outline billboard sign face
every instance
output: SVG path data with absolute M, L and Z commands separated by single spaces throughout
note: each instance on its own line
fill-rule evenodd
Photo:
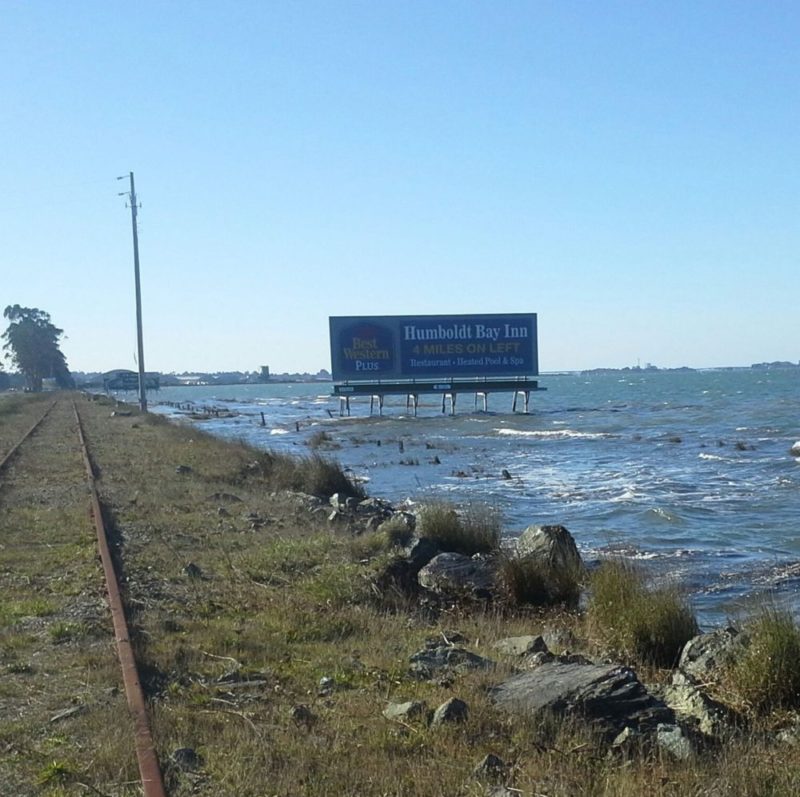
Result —
M 374 381 L 392 379 L 423 379 L 533 376 L 538 375 L 537 314 L 491 314 L 487 315 L 343 317 L 330 317 L 332 374 L 335 381 Z

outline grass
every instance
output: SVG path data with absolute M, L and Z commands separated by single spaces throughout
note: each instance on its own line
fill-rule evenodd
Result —
M 431 503 L 422 506 L 417 519 L 417 532 L 419 536 L 436 542 L 443 551 L 455 552 L 470 556 L 480 553 L 490 553 L 499 550 L 501 531 L 501 518 L 499 512 L 488 505 L 476 503 L 468 505 L 460 514 L 453 505 L 446 503 Z
M 745 634 L 750 639 L 745 651 L 727 671 L 724 678 L 725 688 L 745 710 L 752 714 L 762 716 L 776 710 L 794 710 L 800 708 L 800 631 L 790 612 L 773 606 L 764 606 L 745 625 Z
M 307 446 L 314 450 L 322 448 L 327 449 L 339 448 L 339 446 L 328 432 L 324 430 L 317 430 L 310 435 L 306 442 Z
M 402 547 L 407 545 L 413 540 L 413 531 L 406 520 L 401 515 L 395 515 L 382 523 L 380 527 L 381 534 L 384 534 L 389 546 Z
M 471 773 L 486 753 L 495 753 L 510 765 L 506 785 L 517 793 L 601 797 L 697 795 L 792 795 L 800 792 L 800 749 L 775 747 L 758 737 L 734 739 L 691 763 L 677 764 L 654 755 L 609 758 L 586 726 L 542 716 L 519 718 L 499 714 L 487 699 L 487 687 L 512 672 L 503 660 L 496 671 L 467 673 L 446 681 L 420 682 L 408 677 L 409 656 L 433 641 L 460 631 L 471 651 L 497 659 L 493 644 L 504 637 L 543 633 L 557 625 L 581 633 L 580 617 L 557 609 L 444 607 L 437 613 L 384 611 L 373 586 L 375 576 L 400 540 L 400 530 L 356 537 L 332 530 L 313 502 L 279 491 L 273 472 L 252 448 L 221 443 L 197 431 L 134 416 L 110 418 L 110 406 L 94 402 L 86 408 L 86 429 L 98 464 L 100 493 L 122 551 L 135 642 L 150 700 L 158 756 L 165 763 L 176 748 L 191 747 L 203 758 L 197 773 L 168 769 L 169 797 L 254 797 L 266 794 L 425 797 L 442 794 L 478 797 L 491 785 Z M 67 450 L 56 450 L 70 423 L 66 412 L 39 450 L 43 463 L 22 462 L 41 486 L 43 472 L 52 474 L 49 494 L 21 485 L 4 487 L 3 533 L 29 541 L 54 532 L 75 534 L 69 546 L 10 547 L 0 549 L 3 597 L 12 608 L 0 648 L 4 692 L 0 734 L 0 793 L 61 795 L 84 793 L 122 797 L 139 793 L 130 753 L 131 730 L 117 720 L 125 715 L 124 697 L 111 695 L 119 677 L 111 646 L 81 609 L 86 595 L 102 596 L 92 546 L 79 542 L 87 532 L 84 490 L 68 487 Z M 424 700 L 433 709 L 452 696 L 469 704 L 468 722 L 436 731 L 422 722 L 401 724 L 381 715 L 388 701 Z M 455 513 L 456 538 L 480 539 L 478 548 L 495 554 L 499 513 L 482 508 Z M 72 623 L 83 623 L 87 632 L 57 646 L 51 630 Z M 51 726 L 50 716 L 78 701 L 87 711 Z M 52 524 L 51 503 L 75 507 Z M 442 526 L 453 525 L 452 506 L 437 507 Z M 623 597 L 642 601 L 642 587 L 622 588 Z M 191 561 L 203 574 L 189 579 L 183 569 Z M 301 722 L 292 711 L 302 704 L 311 714 Z M 320 691 L 322 677 L 334 679 L 332 689 Z M 530 575 L 521 579 L 520 598 L 530 587 Z M 177 475 L 181 463 L 192 469 Z
M 594 637 L 611 652 L 632 661 L 664 667 L 674 666 L 684 645 L 699 632 L 697 623 L 685 599 L 678 590 L 673 588 L 649 589 L 640 571 L 626 562 L 610 560 L 601 564 L 591 578 L 587 617 L 587 623 Z
M 534 558 L 528 557 L 519 557 L 512 554 L 504 554 L 499 561 L 499 575 L 509 601 L 514 606 L 532 605 L 537 606 L 563 605 L 567 609 L 577 608 L 581 595 L 583 573 L 576 569 L 549 566 Z
M 325 499 L 337 493 L 345 497 L 365 498 L 365 494 L 362 487 L 357 484 L 344 472 L 339 464 L 333 460 L 316 453 L 306 456 L 293 456 L 276 452 L 256 452 L 255 460 L 246 467 L 244 473 L 248 475 L 259 475 L 273 490 L 289 490 L 301 492 Z

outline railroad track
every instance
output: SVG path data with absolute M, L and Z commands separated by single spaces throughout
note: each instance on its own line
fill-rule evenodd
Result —
M 17 682 L 22 690 L 33 667 L 25 659 L 36 660 L 40 671 L 53 668 L 48 652 L 65 661 L 81 661 L 80 634 L 74 629 L 87 626 L 87 622 L 50 621 L 50 643 L 76 642 L 69 656 L 53 648 L 35 649 L 49 617 L 59 617 L 69 602 L 66 598 L 58 606 L 58 588 L 50 578 L 67 578 L 66 596 L 82 587 L 71 582 L 72 551 L 85 566 L 88 555 L 86 509 L 91 511 L 105 582 L 105 596 L 110 612 L 124 691 L 131 720 L 141 789 L 145 797 L 164 797 L 165 789 L 157 757 L 119 585 L 97 489 L 92 458 L 76 401 L 62 398 L 51 403 L 0 460 L 0 580 L 6 610 L 0 614 L 0 626 L 5 634 L 3 654 L 12 689 L 0 690 L 0 713 L 20 717 L 12 740 L 6 744 L 6 752 L 16 757 L 6 773 L 0 764 L 0 774 L 11 791 L 1 793 L 23 794 L 25 772 L 38 754 L 36 736 L 27 741 L 24 732 L 29 712 L 48 713 L 50 726 L 79 714 L 86 701 L 53 713 L 63 694 L 44 687 L 35 702 L 12 691 Z M 54 758 L 35 773 L 38 785 L 62 781 L 79 782 L 80 773 L 67 759 Z M 53 561 L 67 568 L 67 576 L 46 572 L 49 551 L 56 551 Z M 60 473 L 59 486 L 48 486 L 48 473 Z M 65 427 L 72 427 L 76 435 L 71 440 L 62 434 Z M 103 793 L 93 785 L 81 783 L 88 791 Z M 95 649 L 103 646 L 85 635 Z

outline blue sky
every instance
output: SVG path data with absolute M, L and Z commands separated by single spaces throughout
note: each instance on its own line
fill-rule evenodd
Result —
M 136 340 L 130 219 L 117 177 L 134 170 L 141 208 L 139 220 L 147 370 L 315 370 L 329 366 L 328 315 L 538 312 L 541 370 L 564 370 L 637 364 L 717 366 L 800 358 L 800 263 L 800 5 L 795 2 L 151 2 L 4 0 L 0 22 L 3 168 L 0 172 L 1 306 L 17 303 L 46 310 L 67 335 L 62 348 L 75 371 L 135 367 Z

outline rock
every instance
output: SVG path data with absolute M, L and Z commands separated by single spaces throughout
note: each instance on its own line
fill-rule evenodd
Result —
M 626 726 L 614 739 L 611 744 L 611 749 L 621 752 L 629 754 L 633 752 L 641 744 L 642 734 L 630 726 Z
M 290 714 L 294 722 L 299 726 L 301 725 L 310 728 L 316 721 L 316 716 L 305 704 L 298 704 L 292 707 Z
M 662 700 L 674 711 L 679 719 L 692 721 L 703 735 L 715 737 L 719 736 L 731 722 L 733 718 L 728 710 L 705 694 L 692 678 L 681 671 L 673 673 L 672 683 L 662 691 Z
M 511 480 L 512 478 L 511 474 L 508 470 L 504 468 L 501 472 L 501 475 L 504 480 Z
M 187 747 L 182 747 L 174 750 L 170 756 L 170 760 L 176 768 L 182 771 L 187 772 L 195 771 L 201 768 L 203 762 L 202 758 L 193 748 Z
M 542 652 L 547 652 L 547 647 L 542 636 L 536 636 L 528 635 L 502 639 L 494 643 L 492 647 L 500 653 L 509 656 L 524 656 L 535 653 Z
M 681 727 L 673 723 L 659 723 L 656 732 L 656 742 L 659 747 L 677 760 L 685 761 L 694 757 L 695 753 L 694 746 Z
M 203 572 L 199 566 L 194 563 L 190 562 L 183 569 L 184 574 L 193 579 L 199 579 L 203 577 Z
M 429 710 L 425 701 L 419 701 L 414 700 L 402 703 L 390 703 L 383 712 L 384 717 L 391 720 L 423 720 L 427 721 Z
M 552 568 L 575 569 L 582 569 L 583 565 L 582 560 L 574 539 L 568 530 L 562 525 L 531 525 L 524 530 L 517 541 L 516 549 L 518 557 L 535 558 Z
M 679 660 L 678 669 L 698 682 L 703 683 L 713 682 L 719 678 L 721 670 L 733 663 L 747 645 L 746 636 L 730 626 L 708 633 L 699 635 L 690 640 L 684 647 Z
M 410 675 L 420 680 L 430 680 L 439 672 L 446 670 L 459 673 L 474 669 L 491 669 L 495 667 L 495 663 L 463 648 L 444 645 L 429 647 L 417 652 L 410 657 Z
M 349 524 L 349 520 L 346 514 L 338 509 L 334 509 L 328 516 L 327 520 L 330 525 L 337 527 L 344 527 Z
M 429 540 L 415 539 L 409 547 L 404 550 L 402 554 L 390 560 L 375 577 L 375 586 L 380 592 L 385 593 L 395 590 L 405 595 L 417 595 L 422 591 L 417 578 L 419 572 L 440 550 L 437 545 Z
M 491 753 L 485 756 L 475 767 L 472 774 L 476 777 L 492 780 L 497 780 L 505 778 L 508 772 L 508 765 L 501 758 Z
M 548 651 L 538 651 L 531 654 L 521 657 L 518 667 L 522 669 L 533 669 L 547 663 L 557 660 L 556 656 Z
M 795 457 L 800 457 L 800 441 L 796 441 L 790 448 L 790 454 Z
M 318 685 L 318 694 L 321 696 L 327 696 L 332 694 L 335 688 L 335 678 L 324 676 L 320 678 Z
M 436 709 L 431 723 L 431 727 L 438 727 L 446 723 L 459 723 L 464 722 L 468 719 L 469 711 L 467 704 L 458 698 L 451 698 Z
M 581 664 L 592 665 L 596 663 L 581 653 L 567 653 L 556 657 L 559 662 L 567 664 Z
M 368 517 L 365 526 L 365 530 L 370 533 L 377 532 L 380 527 L 384 521 L 380 515 L 373 515 Z
M 335 493 L 329 497 L 329 502 L 330 506 L 336 511 L 342 512 L 346 510 L 347 506 L 346 507 L 347 496 L 341 493 Z
M 542 635 L 543 639 L 549 650 L 564 652 L 575 647 L 578 643 L 578 639 L 570 628 L 561 627 L 557 627 L 546 630 Z
M 659 723 L 674 722 L 674 712 L 648 692 L 632 670 L 624 666 L 555 662 L 543 664 L 534 670 L 520 673 L 490 690 L 490 696 L 499 707 L 512 713 L 533 714 L 545 711 L 555 714 L 582 717 L 606 735 L 613 737 L 628 725 L 640 730 L 651 730 Z
M 469 557 L 461 553 L 446 552 L 436 556 L 418 572 L 418 581 L 421 586 L 437 594 L 453 597 L 490 597 L 495 586 L 494 571 L 486 559 Z
M 387 517 L 392 515 L 393 509 L 390 503 L 380 498 L 367 498 L 357 503 L 356 509 L 359 513 L 380 515 Z
M 404 550 L 404 554 L 411 567 L 416 569 L 416 575 L 425 566 L 435 558 L 441 551 L 437 543 L 427 538 L 414 538 L 410 544 Z
M 187 474 L 192 472 L 192 468 L 190 466 L 181 464 L 177 466 L 175 470 L 177 474 Z

